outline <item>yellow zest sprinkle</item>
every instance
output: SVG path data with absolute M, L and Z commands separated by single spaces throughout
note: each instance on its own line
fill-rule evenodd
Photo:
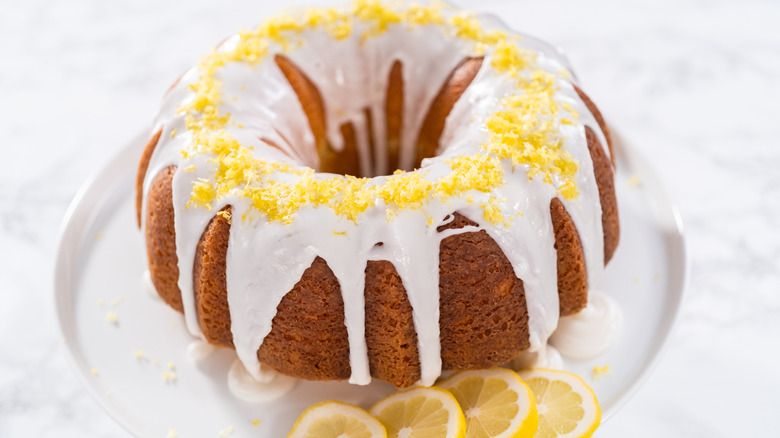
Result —
M 98 371 L 94 368 L 90 370 L 91 374 L 95 375 L 95 376 L 99 375 Z
M 194 183 L 192 191 L 192 199 L 186 204 L 186 208 L 189 208 L 191 204 L 195 203 L 196 204 L 204 207 L 208 210 L 211 210 L 211 203 L 216 196 L 216 191 L 210 181 L 205 179 L 200 179 Z
M 159 363 L 160 362 L 156 359 L 153 359 L 153 363 L 154 365 L 158 365 Z
M 174 138 L 177 132 L 177 131 L 175 128 L 171 130 L 171 138 Z
M 398 210 L 393 208 L 388 208 L 385 210 L 386 214 L 386 218 L 387 222 L 390 222 L 394 220 L 398 213 Z
M 144 358 L 145 353 L 144 350 L 134 350 L 133 353 L 136 359 L 140 360 Z
M 635 175 L 632 175 L 629 179 L 628 184 L 633 187 L 637 187 L 641 185 L 641 181 L 639 177 Z
M 252 423 L 253 426 L 258 426 L 260 424 L 260 420 L 258 419 L 254 419 Z
M 168 369 L 172 369 L 171 370 L 175 369 L 175 365 L 172 361 L 167 364 Z
M 227 437 L 232 433 L 233 429 L 233 427 L 232 426 L 228 426 L 225 430 L 221 431 L 218 433 L 220 437 Z
M 376 36 L 385 32 L 390 24 L 396 24 L 402 22 L 403 18 L 401 15 L 383 5 L 380 1 L 374 0 L 360 0 L 355 3 L 355 11 L 354 16 L 363 21 L 372 23 L 371 28 L 362 35 L 363 38 Z
M 553 176 L 557 176 L 561 181 L 557 191 L 566 199 L 573 199 L 579 194 L 574 178 L 579 166 L 567 151 L 562 148 L 564 140 L 560 134 L 555 121 L 558 111 L 558 105 L 554 98 L 555 88 L 555 77 L 542 71 L 534 71 L 528 78 L 524 77 L 519 80 L 518 86 L 522 93 L 505 97 L 502 101 L 502 109 L 488 117 L 485 123 L 489 132 L 489 143 L 482 148 L 502 159 L 509 159 L 513 166 L 522 165 L 526 166 L 529 179 L 540 175 L 546 183 L 553 184 Z
M 163 372 L 162 374 L 162 378 L 167 381 L 176 381 L 177 379 L 178 378 L 176 373 L 174 372 Z
M 489 155 L 479 154 L 473 156 L 463 155 L 457 158 L 448 160 L 447 164 L 451 165 L 452 171 L 447 176 L 437 181 L 437 195 L 442 199 L 457 196 L 470 190 L 474 190 L 482 192 L 488 192 L 504 184 L 503 171 L 499 160 Z
M 569 113 L 571 117 L 575 118 L 575 119 L 579 117 L 579 112 L 575 109 L 573 107 L 570 103 L 566 102 L 562 102 L 561 106 L 565 111 Z
M 653 276 L 653 280 L 656 281 L 660 280 L 660 274 L 656 274 Z
M 186 129 L 193 135 L 190 146 L 180 152 L 185 159 L 206 153 L 217 166 L 212 176 L 193 181 L 191 198 L 186 206 L 202 207 L 211 210 L 214 202 L 229 194 L 236 194 L 248 198 L 254 208 L 270 220 L 291 224 L 300 208 L 326 206 L 340 216 L 357 222 L 359 214 L 383 201 L 389 221 L 405 208 L 421 209 L 431 196 L 442 201 L 466 195 L 468 202 L 474 202 L 469 190 L 488 193 L 505 184 L 504 169 L 522 167 L 530 179 L 539 177 L 546 183 L 553 184 L 564 199 L 574 199 L 579 193 L 575 180 L 578 164 L 563 147 L 565 141 L 559 129 L 561 125 L 572 124 L 579 114 L 572 107 L 555 99 L 559 79 L 565 79 L 569 73 L 550 74 L 538 66 L 535 53 L 518 47 L 515 41 L 521 38 L 498 30 L 485 30 L 476 15 L 461 13 L 446 18 L 442 11 L 449 7 L 442 3 L 401 7 L 378 0 L 355 0 L 350 8 L 308 8 L 268 18 L 256 28 L 240 32 L 235 47 L 229 51 L 214 50 L 202 57 L 197 66 L 199 78 L 188 87 L 194 95 L 177 109 L 185 116 Z M 220 113 L 223 85 L 216 72 L 232 61 L 254 65 L 279 50 L 290 51 L 305 43 L 302 36 L 305 31 L 320 29 L 339 40 L 352 35 L 356 21 L 360 23 L 363 39 L 383 34 L 392 26 L 403 23 L 406 27 L 439 26 L 444 32 L 472 43 L 474 53 L 483 53 L 491 47 L 490 66 L 515 84 L 515 92 L 501 99 L 500 108 L 485 120 L 488 138 L 480 153 L 448 160 L 453 172 L 432 182 L 421 171 L 410 172 L 398 171 L 376 184 L 372 179 L 340 176 L 327 178 L 316 174 L 313 169 L 301 168 L 254 158 L 249 147 L 241 145 L 229 132 L 230 114 Z M 486 219 L 495 223 L 508 223 L 501 212 L 500 201 L 492 198 L 481 205 Z M 244 212 L 244 220 L 252 215 Z
M 346 236 L 347 234 L 347 232 L 345 231 L 337 231 L 333 230 L 332 232 L 334 235 L 341 236 Z
M 592 378 L 594 381 L 611 374 L 610 367 L 610 365 L 606 365 L 602 366 L 594 366 L 592 372 Z
M 178 436 L 178 434 L 176 430 L 174 429 L 170 429 L 168 433 L 167 438 L 177 438 Z
M 102 240 L 103 236 L 103 233 L 101 232 L 97 232 L 95 235 L 95 240 L 98 241 Z
M 435 2 L 427 6 L 421 6 L 413 3 L 409 8 L 401 13 L 401 20 L 411 28 L 424 25 L 444 25 L 444 17 L 441 11 L 441 9 L 447 5 L 441 2 Z
M 232 222 L 232 216 L 230 212 L 228 211 L 222 210 L 218 212 L 217 215 L 222 217 L 226 220 L 228 224 L 231 224 Z
M 118 322 L 118 314 L 115 312 L 107 312 L 106 317 L 106 319 L 108 322 L 113 324 Z
M 187 172 L 191 172 L 197 169 L 195 165 L 190 165 L 183 169 L 183 171 Z
M 487 203 L 480 204 L 483 209 L 484 219 L 489 221 L 495 224 L 502 223 L 508 227 L 511 219 L 504 220 L 503 214 L 501 210 L 501 204 L 507 200 L 507 198 L 500 199 L 493 196 L 490 196 Z

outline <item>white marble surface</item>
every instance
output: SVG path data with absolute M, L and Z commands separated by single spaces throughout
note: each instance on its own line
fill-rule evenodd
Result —
M 635 398 L 597 432 L 596 437 L 728 437 L 779 436 L 775 413 L 780 404 L 780 273 L 780 35 L 780 2 L 760 1 L 725 2 L 659 0 L 643 3 L 596 1 L 517 2 L 461 0 L 461 4 L 477 10 L 497 12 L 515 27 L 565 47 L 586 89 L 614 125 L 649 157 L 679 202 L 686 225 L 692 266 L 690 286 L 682 317 L 662 363 Z M 166 87 L 206 49 L 242 26 L 250 25 L 283 2 L 194 0 L 179 3 L 139 0 L 0 2 L 0 145 L 4 164 L 0 179 L 0 418 L 0 437 L 124 437 L 128 435 L 91 400 L 67 365 L 54 317 L 52 274 L 59 224 L 70 200 L 84 179 L 149 122 Z

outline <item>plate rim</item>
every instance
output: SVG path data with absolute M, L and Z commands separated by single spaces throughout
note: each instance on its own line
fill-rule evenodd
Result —
M 112 405 L 104 402 L 103 397 L 89 379 L 88 373 L 75 353 L 75 348 L 69 341 L 67 335 L 69 331 L 66 325 L 68 315 L 64 313 L 75 297 L 74 291 L 73 276 L 76 272 L 77 264 L 71 265 L 71 258 L 79 255 L 84 232 L 89 227 L 89 220 L 98 198 L 106 193 L 106 188 L 97 187 L 98 182 L 110 177 L 113 170 L 128 159 L 136 163 L 141 156 L 146 136 L 146 129 L 135 135 L 93 171 L 80 186 L 69 205 L 60 224 L 53 282 L 54 304 L 58 329 L 65 347 L 67 360 L 72 371 L 91 397 L 116 423 L 133 436 L 138 437 L 141 431 Z M 79 215 L 82 209 L 90 207 L 88 214 Z M 72 248 L 67 245 L 74 244 Z M 82 217 L 86 220 L 80 221 Z
M 627 404 L 638 392 L 658 366 L 668 350 L 672 335 L 678 326 L 690 281 L 690 258 L 685 235 L 685 229 L 681 211 L 677 203 L 658 174 L 641 151 L 631 146 L 622 131 L 613 129 L 613 125 L 607 124 L 610 128 L 610 136 L 613 144 L 617 146 L 616 150 L 631 149 L 631 153 L 642 163 L 643 171 L 649 177 L 656 189 L 656 196 L 660 196 L 668 206 L 674 223 L 674 239 L 679 248 L 682 264 L 680 271 L 680 277 L 677 286 L 674 290 L 680 290 L 675 301 L 671 319 L 662 338 L 662 342 L 656 347 L 656 351 L 649 363 L 644 366 L 638 378 L 632 382 L 624 392 L 624 396 L 617 401 L 611 410 L 603 416 L 602 424 Z
M 66 310 L 73 305 L 75 297 L 73 277 L 77 273 L 78 263 L 75 259 L 79 254 L 84 232 L 88 227 L 95 207 L 112 186 L 99 187 L 101 181 L 114 179 L 113 173 L 119 168 L 126 167 L 127 162 L 135 163 L 140 158 L 147 135 L 145 129 L 130 139 L 91 174 L 81 185 L 69 205 L 59 227 L 58 243 L 56 252 L 53 287 L 55 312 L 59 331 L 64 343 L 68 362 L 77 379 L 86 387 L 88 393 L 109 416 L 131 435 L 140 436 L 141 431 L 115 406 L 104 401 L 103 396 L 89 378 L 88 372 L 76 355 L 76 348 L 68 342 L 68 315 Z M 602 418 L 602 424 L 627 404 L 638 392 L 658 366 L 668 350 L 671 337 L 678 326 L 690 281 L 690 256 L 687 247 L 682 215 L 677 203 L 647 159 L 637 148 L 633 147 L 622 133 L 611 126 L 610 132 L 618 159 L 628 159 L 627 149 L 642 169 L 644 179 L 652 181 L 656 198 L 662 200 L 672 219 L 672 241 L 677 247 L 682 264 L 679 268 L 679 279 L 669 290 L 676 292 L 668 295 L 674 297 L 669 322 L 662 334 L 660 343 L 654 348 L 650 361 L 643 366 L 635 380 L 622 391 L 622 395 Z

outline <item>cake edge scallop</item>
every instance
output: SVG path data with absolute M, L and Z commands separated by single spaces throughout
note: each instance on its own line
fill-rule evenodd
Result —
M 206 340 L 213 345 L 230 348 L 234 348 L 231 327 L 231 321 L 227 293 L 227 281 L 226 272 L 227 254 L 231 222 L 232 207 L 227 205 L 211 218 L 197 244 L 193 268 L 193 289 L 199 326 Z
M 587 271 L 585 264 L 585 259 L 579 233 L 571 217 L 560 199 L 555 197 L 550 202 L 549 206 L 554 233 L 557 264 L 557 280 L 559 299 L 559 308 L 560 316 L 566 316 L 577 312 L 587 305 L 588 284 Z
M 161 136 L 163 128 L 161 128 L 152 135 L 144 148 L 140 159 L 136 177 L 136 215 L 138 228 L 140 229 L 142 225 L 143 188 L 145 179 L 152 156 Z
M 161 299 L 167 304 L 179 312 L 183 312 L 183 307 L 181 294 L 178 284 L 179 271 L 175 240 L 174 209 L 172 195 L 172 181 L 178 166 L 172 165 L 163 169 L 154 176 L 147 194 L 147 205 L 145 219 L 145 236 L 149 270 L 152 283 Z
M 496 242 L 483 230 L 450 235 L 441 241 L 439 258 L 440 328 L 442 370 L 455 370 L 488 368 L 506 363 L 530 346 L 527 304 L 523 281 L 516 277 L 511 264 Z M 439 232 L 477 224 L 455 212 L 451 222 L 438 228 Z
M 350 371 L 348 338 L 343 323 L 343 304 L 337 280 L 325 261 L 318 258 L 279 305 L 271 332 L 257 353 L 260 361 L 285 374 L 311 380 L 348 379 Z M 500 248 L 485 231 L 453 235 L 442 240 L 440 252 L 440 276 L 451 268 L 447 254 L 469 246 L 484 252 L 485 260 L 505 259 L 511 279 L 502 279 L 496 291 L 512 290 L 508 297 L 522 298 L 522 302 L 496 307 L 516 314 L 498 321 L 526 321 L 514 326 L 524 327 L 524 336 L 495 335 L 492 329 L 474 330 L 473 316 L 462 310 L 468 305 L 461 294 L 452 294 L 461 289 L 445 281 L 440 282 L 441 320 L 470 319 L 473 326 L 453 329 L 451 325 L 441 326 L 443 369 L 463 369 L 487 367 L 503 363 L 528 348 L 527 315 L 522 280 L 517 279 Z M 367 318 L 367 339 L 372 376 L 399 386 L 409 386 L 419 379 L 419 360 L 416 353 L 416 340 L 409 303 L 397 272 L 389 261 L 369 262 L 365 272 L 384 275 L 387 280 L 376 285 L 376 277 L 366 278 L 367 313 L 377 311 L 377 316 L 394 314 L 400 323 L 383 337 L 405 346 L 410 353 L 398 358 L 383 350 L 375 327 L 369 327 L 371 318 Z M 170 166 L 156 175 L 149 190 L 146 227 L 147 249 L 152 280 L 161 297 L 168 305 L 181 312 L 181 295 L 177 284 L 178 274 L 171 193 L 171 182 L 176 166 Z M 226 282 L 219 283 L 225 271 L 226 255 L 230 221 L 216 214 L 205 230 L 199 242 L 195 261 L 194 284 L 200 324 L 209 342 L 229 348 L 229 309 L 221 304 L 215 308 L 227 315 L 227 323 L 210 321 L 204 316 L 209 299 L 227 303 Z M 578 233 L 560 200 L 553 198 L 550 207 L 555 234 L 559 271 L 558 282 L 562 316 L 583 308 L 587 301 L 587 277 Z M 613 159 L 608 158 L 591 127 L 585 126 L 586 134 L 603 211 L 602 218 L 604 233 L 605 265 L 612 256 L 620 236 L 614 187 Z M 577 92 L 596 119 L 612 153 L 612 146 L 606 124 L 592 101 L 575 85 Z M 302 297 L 320 297 L 319 313 L 313 312 L 314 319 L 305 324 L 296 323 L 296 317 L 308 307 Z M 139 167 L 139 180 L 142 186 L 150 158 L 161 134 L 161 129 L 149 140 Z M 455 229 L 468 225 L 468 219 L 453 212 L 456 218 L 451 225 Z M 491 339 L 513 339 L 517 345 L 511 346 L 489 344 Z M 440 91 L 440 95 L 454 89 L 447 87 L 456 75 L 454 71 Z M 315 341 L 304 336 L 306 332 L 318 332 L 325 337 Z M 464 75 L 468 80 L 460 92 L 454 91 L 455 102 L 475 76 Z M 210 285 L 207 272 L 213 272 L 220 263 L 222 268 Z M 502 299 L 480 295 L 482 302 L 500 303 Z M 563 257 L 570 261 L 574 255 L 580 262 L 561 264 Z M 435 109 L 433 103 L 424 126 L 429 126 L 428 118 Z M 311 330 L 312 324 L 322 326 L 320 330 Z M 449 113 L 440 111 L 445 121 Z M 570 256 L 561 256 L 561 249 Z
M 595 179 L 597 184 L 602 212 L 602 223 L 604 246 L 604 266 L 610 261 L 618 245 L 620 236 L 620 228 L 614 177 L 614 168 L 610 160 L 592 128 L 586 125 L 585 130 L 588 149 L 593 163 Z
M 451 112 L 456 103 L 471 84 L 483 65 L 484 57 L 467 57 L 456 66 L 441 86 L 430 106 L 421 126 L 417 139 L 417 152 L 415 160 L 415 167 L 419 167 L 424 158 L 436 155 L 440 146 L 440 139 L 444 131 L 447 117 Z
M 576 84 L 572 84 L 575 91 L 594 117 L 607 142 L 607 146 L 610 152 L 610 161 L 613 167 L 616 167 L 613 145 L 613 140 L 612 140 L 609 128 L 602 114 L 596 105 L 584 91 Z

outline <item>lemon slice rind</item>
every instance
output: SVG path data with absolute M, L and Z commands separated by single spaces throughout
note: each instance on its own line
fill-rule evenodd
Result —
M 534 369 L 519 371 L 518 373 L 523 380 L 534 390 L 535 383 L 532 379 L 538 378 L 545 379 L 549 381 L 560 381 L 569 385 L 575 393 L 579 394 L 582 398 L 582 403 L 584 414 L 583 418 L 578 421 L 576 427 L 572 431 L 562 434 L 558 433 L 557 438 L 590 438 L 601 423 L 601 411 L 598 401 L 594 392 L 585 382 L 581 377 L 573 373 L 566 371 L 541 368 L 532 368 Z M 539 415 L 540 427 L 545 414 L 543 404 L 537 400 L 537 404 L 539 409 Z
M 428 401 L 441 401 L 441 407 L 447 411 L 446 430 L 446 438 L 464 438 L 466 429 L 465 417 L 455 397 L 446 390 L 435 387 L 414 387 L 394 393 L 376 403 L 368 412 L 384 424 L 390 437 L 394 436 L 394 430 L 399 430 L 404 426 L 412 426 L 408 424 L 401 424 L 408 422 L 410 418 L 401 419 L 388 417 L 391 413 L 388 409 L 395 409 L 399 407 L 394 404 L 411 402 L 416 397 L 423 397 Z M 425 436 L 424 433 L 415 432 L 412 436 Z
M 311 406 L 304 411 L 296 421 L 287 438 L 306 438 L 318 436 L 317 428 L 323 426 L 323 422 L 343 424 L 346 420 L 353 430 L 359 429 L 360 433 L 354 434 L 346 433 L 342 434 L 348 438 L 357 437 L 365 437 L 368 431 L 370 438 L 387 438 L 387 434 L 383 425 L 366 411 L 354 405 L 337 401 L 326 401 Z M 363 424 L 364 429 L 359 425 Z
M 458 388 L 462 384 L 471 379 L 483 379 L 483 389 L 486 382 L 494 378 L 507 384 L 505 391 L 512 391 L 517 394 L 516 404 L 518 408 L 517 412 L 513 418 L 509 419 L 509 424 L 499 433 L 490 438 L 529 438 L 533 436 L 537 428 L 538 420 L 534 396 L 531 390 L 515 372 L 501 368 L 493 368 L 495 369 L 466 371 L 459 372 L 447 378 L 437 385 L 443 388 L 451 390 L 467 414 L 469 409 L 473 409 L 472 403 L 467 401 L 464 396 Z M 492 394 L 494 400 L 485 400 L 482 393 L 477 398 L 483 399 L 476 403 L 491 404 L 493 408 L 498 408 L 495 404 L 496 394 Z M 492 417 L 496 419 L 495 414 L 487 414 L 478 420 L 483 424 Z M 504 422 L 507 418 L 499 418 L 496 420 Z M 482 405 L 483 409 L 487 406 Z M 480 415 L 476 412 L 475 416 Z

